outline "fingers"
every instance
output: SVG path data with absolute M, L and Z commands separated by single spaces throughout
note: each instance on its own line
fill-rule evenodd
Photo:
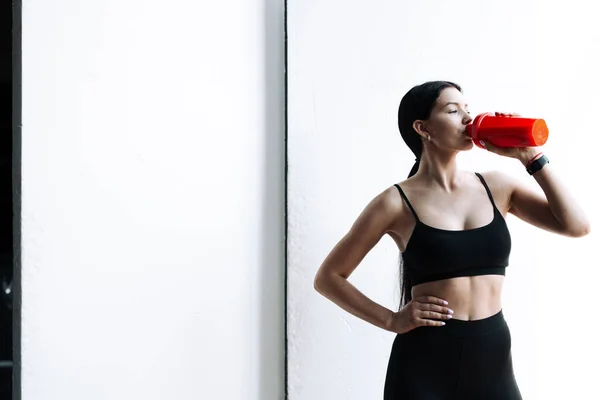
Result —
M 480 145 L 481 143 L 483 147 L 490 152 L 492 152 L 501 155 L 505 155 L 507 151 L 507 149 L 496 146 L 492 144 L 488 141 L 480 140 Z
M 504 150 L 494 145 L 487 141 L 481 140 L 480 139 L 480 144 L 487 150 L 491 152 L 498 153 Z
M 452 318 L 453 310 L 445 306 L 448 304 L 445 300 L 431 296 L 424 296 L 416 299 L 415 307 L 413 311 L 413 322 L 418 326 L 442 326 L 446 324 L 442 320 L 447 320 Z
M 417 325 L 418 326 L 433 326 L 440 327 L 445 325 L 445 322 L 437 320 L 427 319 L 419 319 Z
M 517 113 L 511 113 L 499 112 L 495 112 L 495 116 L 504 117 L 520 117 L 521 115 Z
M 455 312 L 453 310 L 447 307 L 431 304 L 420 304 L 419 309 L 421 311 L 425 313 L 433 313 L 447 315 L 447 314 L 451 315 Z
M 422 296 L 415 298 L 416 299 L 414 300 L 420 303 L 428 303 L 440 305 L 446 305 L 449 303 L 448 302 L 440 298 L 432 296 Z
M 430 319 L 447 320 L 452 318 L 452 314 L 447 312 L 427 311 L 420 311 L 419 316 L 422 319 Z
M 447 320 L 452 318 L 453 310 L 449 309 L 449 308 L 431 304 L 423 304 L 417 311 L 418 318 L 425 319 L 430 319 Z
M 507 157 L 516 158 L 519 152 L 518 148 L 513 148 L 499 147 L 492 144 L 488 141 L 486 141 L 480 140 L 480 142 L 488 152 L 494 153 L 498 155 Z

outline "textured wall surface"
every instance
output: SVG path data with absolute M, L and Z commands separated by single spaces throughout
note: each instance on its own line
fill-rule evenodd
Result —
M 414 160 L 397 129 L 397 108 L 403 94 L 414 85 L 437 78 L 461 83 L 473 114 L 486 111 L 508 111 L 546 119 L 551 131 L 545 150 L 559 176 L 565 180 L 590 217 L 593 229 L 598 227 L 593 182 L 597 181 L 593 154 L 599 143 L 595 120 L 600 104 L 598 49 L 600 30 L 592 17 L 594 6 L 583 1 L 564 3 L 524 1 L 492 2 L 462 1 L 449 2 L 345 1 L 290 0 L 288 6 L 289 171 L 288 180 L 288 363 L 290 400 L 381 399 L 393 334 L 371 326 L 339 308 L 313 290 L 313 278 L 322 261 L 371 199 L 394 183 L 405 180 Z M 600 355 L 593 333 L 598 326 L 592 305 L 598 276 L 593 249 L 598 246 L 597 233 L 575 240 L 545 233 L 509 215 L 508 222 L 514 242 L 502 304 L 512 332 L 515 372 L 525 399 L 599 397 L 590 363 Z M 384 237 L 349 278 L 368 297 L 393 310 L 399 302 L 398 251 L 390 237 Z M 502 169 L 538 189 L 536 182 L 527 175 L 520 163 L 475 149 L 459 157 L 459 167 L 475 171 Z

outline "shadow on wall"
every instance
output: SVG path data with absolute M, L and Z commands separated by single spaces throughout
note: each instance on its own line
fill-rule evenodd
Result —
M 261 294 L 259 317 L 259 338 L 258 361 L 260 366 L 258 393 L 250 398 L 275 400 L 284 398 L 285 378 L 285 342 L 284 338 L 285 320 L 285 222 L 284 218 L 285 210 L 285 133 L 284 16 L 285 2 L 277 0 L 264 0 L 264 76 L 259 78 L 264 79 L 264 117 L 265 123 L 264 136 L 258 139 L 263 141 L 265 160 L 264 159 L 262 198 L 260 225 L 257 229 L 262 238 L 259 264 L 261 268 L 257 292 Z

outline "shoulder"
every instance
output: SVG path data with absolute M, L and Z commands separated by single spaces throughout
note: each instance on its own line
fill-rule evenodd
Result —
M 498 191 L 509 194 L 513 192 L 518 183 L 515 178 L 506 173 L 495 170 L 491 170 L 493 171 L 478 172 L 484 179 L 492 191 Z
M 499 203 L 503 204 L 503 209 L 510 210 L 515 199 L 521 193 L 527 191 L 527 187 L 523 181 L 508 174 L 500 171 L 494 170 L 496 171 L 489 171 L 480 173 L 486 182 L 493 196 Z
M 390 216 L 394 216 L 403 209 L 403 202 L 401 197 L 399 188 L 396 185 L 398 184 L 393 184 L 385 189 L 379 193 L 371 200 L 367 206 L 367 208 L 371 208 L 379 213 L 383 213 Z
M 383 190 L 374 196 L 367 204 L 354 224 L 360 226 L 376 226 L 378 230 L 382 233 L 390 231 L 401 217 L 406 213 L 406 209 L 398 188 L 393 184 Z M 404 183 L 400 181 L 400 186 Z

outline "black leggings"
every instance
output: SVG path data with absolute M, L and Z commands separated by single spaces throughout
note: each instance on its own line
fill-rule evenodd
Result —
M 384 400 L 522 400 L 521 395 L 513 373 L 510 330 L 501 311 L 496 314 L 483 319 L 471 321 L 448 319 L 445 326 L 437 327 L 429 326 L 416 328 L 404 334 L 398 334 L 394 340 L 388 365 L 384 391 Z

